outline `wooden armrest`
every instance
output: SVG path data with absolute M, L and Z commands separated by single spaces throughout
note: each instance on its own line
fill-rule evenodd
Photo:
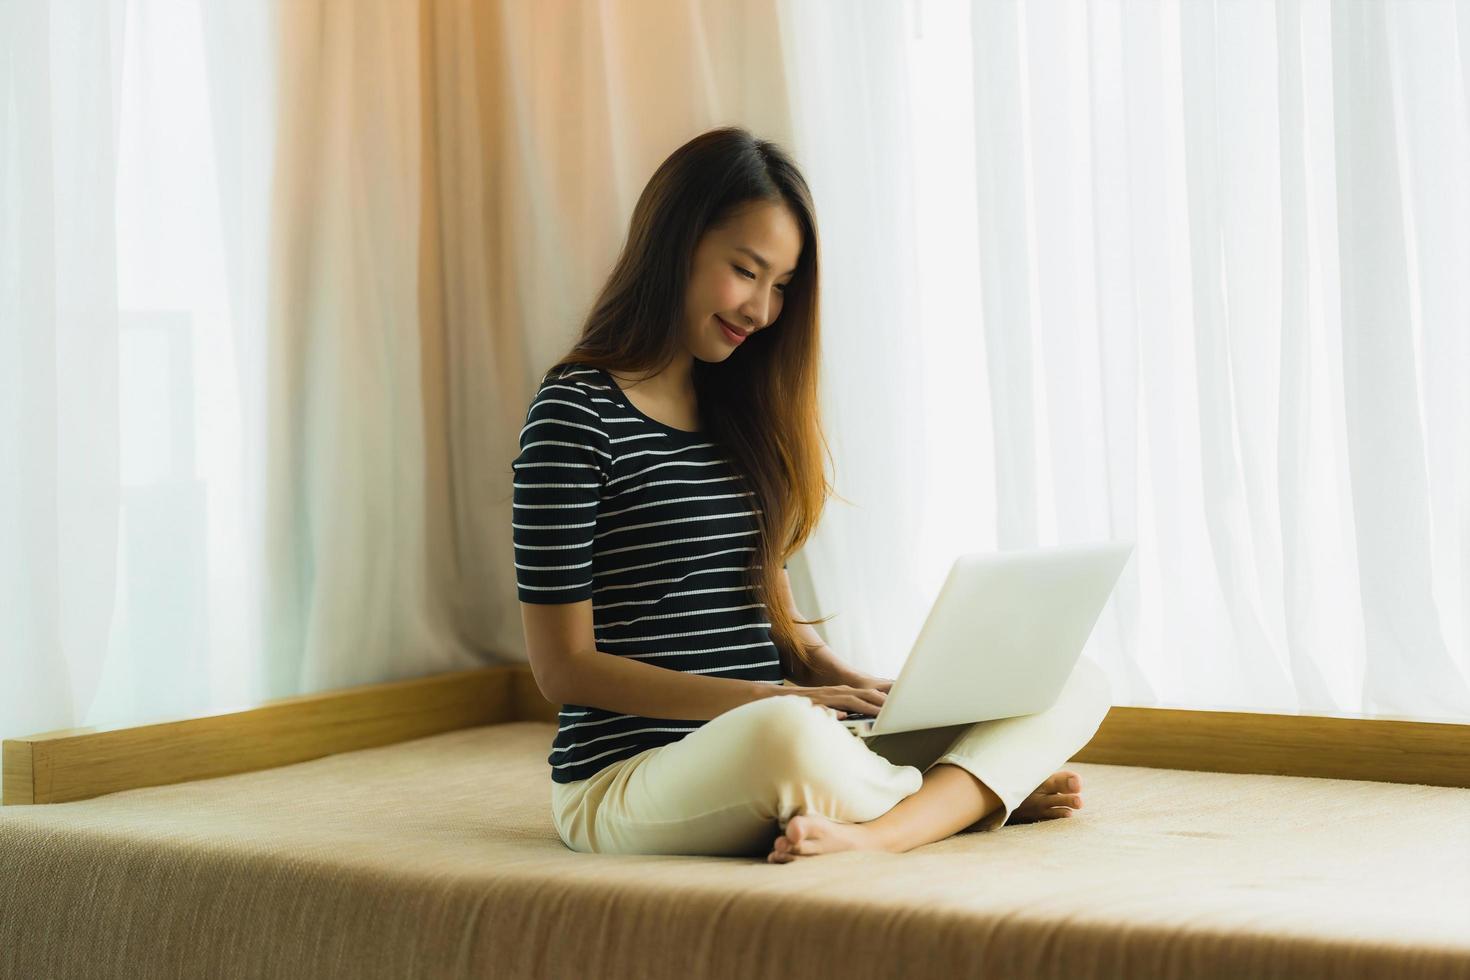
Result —
M 276 699 L 238 712 L 120 727 L 69 729 L 3 741 L 3 801 L 5 805 L 66 802 L 139 787 L 168 784 L 275 767 L 347 751 L 384 745 L 462 728 L 514 721 L 556 722 L 558 707 L 542 698 L 529 666 L 515 663 Z M 1072 758 L 1077 762 L 1207 771 L 1308 776 L 1470 788 L 1470 725 L 1394 719 L 1114 706 L 1090 743 Z

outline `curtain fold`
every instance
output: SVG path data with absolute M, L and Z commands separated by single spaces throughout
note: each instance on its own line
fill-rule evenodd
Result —
M 258 536 L 259 468 L 262 344 L 264 199 L 272 138 L 266 8 L 101 0 L 88 5 L 0 2 L 0 444 L 0 694 L 0 736 L 217 711 L 258 700 Z
M 269 697 L 474 666 L 479 660 L 464 641 L 445 595 L 434 583 L 429 514 L 440 507 L 429 481 L 426 398 L 437 394 L 423 384 L 419 281 L 423 157 L 419 10 L 392 0 L 343 5 L 326 2 L 278 6 L 282 94 L 272 213 L 266 539 L 265 682 Z
M 423 185 L 419 316 L 425 342 L 424 398 L 443 415 L 438 456 L 429 460 L 431 513 L 439 523 L 432 546 L 441 594 L 450 597 L 455 620 L 474 649 L 523 661 L 524 641 L 514 587 L 510 471 L 527 405 L 545 369 L 570 346 L 625 238 L 634 203 L 653 170 L 673 148 L 708 128 L 736 122 L 780 140 L 790 127 L 772 6 L 669 2 L 622 5 L 422 0 Z
M 865 378 L 885 381 L 881 413 L 834 412 L 835 440 L 899 460 L 890 444 L 903 436 L 922 446 L 923 468 L 846 467 L 838 492 L 885 515 L 856 531 L 841 515 L 826 520 L 809 550 L 831 642 L 869 669 L 893 675 L 955 553 L 1125 538 L 1138 547 L 1084 652 L 1108 667 L 1119 704 L 1470 719 L 1470 527 L 1470 421 L 1463 378 L 1470 375 L 1470 252 L 1466 246 L 1466 67 L 1455 46 L 1468 18 L 1463 3 L 1384 5 L 1359 0 L 1154 4 L 995 1 L 915 4 L 915 31 L 894 30 L 888 6 L 858 4 L 857 39 L 790 50 L 802 162 L 835 192 L 824 214 L 863 209 L 865 235 L 850 245 L 883 273 L 883 291 L 908 297 L 899 310 L 827 296 L 843 327 L 835 345 L 876 350 Z M 896 145 L 916 145 L 916 183 L 876 198 L 827 175 L 844 163 Z M 842 98 L 864 127 L 827 108 L 833 94 L 805 78 L 849 78 L 853 51 L 874 63 L 907 59 L 909 110 L 890 114 L 892 84 L 847 87 Z M 846 291 L 869 267 L 839 252 L 827 271 Z M 919 251 L 918 303 L 904 278 L 911 242 Z M 921 432 L 900 403 L 924 390 Z M 891 555 L 899 548 L 921 588 L 902 582 Z M 913 220 L 910 236 L 893 240 L 888 226 Z M 833 381 L 856 391 L 850 368 Z M 797 0 L 782 9 L 821 13 Z M 931 394 L 960 385 L 958 399 Z
M 839 497 L 829 501 L 818 530 L 793 563 L 793 582 L 809 581 L 813 597 L 796 596 L 808 618 L 834 615 L 819 631 L 838 654 L 859 667 L 872 667 L 881 652 L 900 649 L 907 639 L 913 610 L 923 602 L 925 585 L 917 574 L 917 551 L 908 532 L 922 522 L 925 502 L 913 477 L 944 447 L 929 437 L 920 362 L 931 349 L 929 338 L 912 328 L 919 295 L 913 205 L 917 174 L 907 133 L 909 60 L 903 41 L 912 29 L 911 10 L 905 4 L 861 4 L 856 17 L 839 19 L 821 2 L 782 2 L 778 9 L 793 111 L 792 137 L 787 144 L 811 187 L 822 246 L 822 405 Z
M 799 601 L 840 655 L 866 671 L 895 676 L 956 553 L 1124 538 L 1138 545 L 1084 652 L 1109 670 L 1117 703 L 1470 720 L 1470 170 L 1470 8 L 1454 0 L 1388 5 L 1359 0 L 1149 4 L 939 0 L 777 0 L 616 4 L 380 0 L 229 5 L 108 0 L 87 8 L 0 0 L 0 534 L 0 735 L 200 713 L 270 697 L 525 658 L 513 578 L 509 463 L 539 373 L 571 343 L 621 245 L 638 192 L 669 151 L 709 127 L 737 123 L 790 149 L 813 186 L 824 249 L 823 404 L 840 493 L 792 570 Z
M 117 459 L 118 323 L 112 177 L 117 161 L 120 7 L 113 5 L 97 18 L 72 9 L 10 2 L 0 6 L 0 334 L 0 536 L 8 555 L 0 564 L 0 670 L 7 683 L 1 717 L 18 733 L 70 718 L 74 697 L 95 697 L 113 620 L 120 496 Z
M 6 459 L 0 504 L 10 555 L 0 561 L 3 734 L 203 713 L 274 697 L 525 657 L 513 589 L 509 466 L 525 407 L 545 365 L 569 345 L 618 249 L 641 186 L 671 148 L 710 127 L 739 121 L 781 139 L 789 129 L 773 5 L 664 2 L 631 6 L 443 0 L 228 5 L 112 0 L 103 19 L 79 8 L 10 3 L 0 6 L 4 76 L 0 243 Z
M 1454 456 L 1459 454 L 1462 474 L 1470 433 L 1462 403 L 1458 418 L 1438 393 L 1465 385 L 1470 359 L 1464 356 L 1467 250 L 1462 236 L 1456 249 L 1450 222 L 1436 225 L 1430 215 L 1445 199 L 1412 201 L 1416 182 L 1451 184 L 1447 162 L 1458 160 L 1461 185 L 1470 159 L 1463 151 L 1465 104 L 1443 99 L 1438 123 L 1461 136 L 1459 151 L 1430 156 L 1440 146 L 1414 146 L 1411 101 L 1430 95 L 1464 69 L 1434 41 L 1436 33 L 1452 34 L 1455 8 L 1441 6 L 1436 17 L 1359 2 L 1344 4 L 1332 21 L 1333 112 L 1339 243 L 1343 387 L 1350 480 L 1366 660 L 1363 686 L 1368 697 L 1394 711 L 1421 710 L 1470 718 L 1470 686 L 1446 647 L 1445 626 L 1435 600 L 1431 541 L 1435 533 L 1428 467 L 1440 469 L 1439 499 L 1453 493 Z M 1438 69 L 1417 72 L 1423 91 L 1407 88 L 1406 66 L 1439 49 Z M 1462 558 L 1469 557 L 1470 531 L 1451 510 L 1441 528 L 1462 542 Z M 1427 438 L 1443 434 L 1431 463 Z M 1449 305 L 1457 300 L 1462 314 L 1456 324 Z M 1459 259 L 1459 276 L 1443 276 Z M 1422 236 L 1414 236 L 1420 221 L 1429 221 Z M 1453 374 L 1441 373 L 1451 363 L 1461 369 Z M 1442 411 L 1428 415 L 1426 401 Z

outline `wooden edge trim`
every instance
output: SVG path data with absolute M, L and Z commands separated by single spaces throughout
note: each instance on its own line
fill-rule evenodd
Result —
M 270 700 L 248 709 L 216 715 L 102 729 L 69 729 L 3 741 L 3 801 L 4 805 L 74 801 L 128 789 L 209 778 L 296 763 L 336 753 L 379 746 L 461 728 L 515 720 L 517 709 L 517 666 L 511 665 L 452 672 Z
M 1091 741 L 1072 758 L 1077 762 L 1230 773 L 1289 775 L 1470 788 L 1470 724 L 1420 722 L 1411 720 L 1114 706 Z M 527 667 L 516 668 L 523 671 L 516 688 L 519 719 L 556 722 L 557 707 L 543 699 Z
M 276 699 L 239 712 L 109 729 L 70 729 L 3 741 L 3 802 L 8 805 L 79 800 L 121 790 L 245 772 L 482 725 L 513 721 L 556 722 L 558 707 L 542 697 L 528 664 L 506 664 Z M 1114 706 L 1089 744 L 1072 757 L 1077 762 L 1203 771 L 1307 776 L 1470 788 L 1470 724 Z
M 1470 724 L 1342 717 L 1114 706 L 1089 744 L 1072 758 L 1078 762 L 1217 772 L 1286 775 L 1470 788 Z
M 0 779 L 4 780 L 0 787 L 0 801 L 5 805 L 30 804 L 35 802 L 33 753 L 32 744 L 22 739 L 9 739 L 0 744 Z

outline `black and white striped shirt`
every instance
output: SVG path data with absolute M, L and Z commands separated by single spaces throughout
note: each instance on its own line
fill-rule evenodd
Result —
M 673 670 L 774 683 L 782 680 L 778 650 L 772 642 L 766 610 L 743 583 L 742 570 L 752 560 L 758 538 L 754 498 L 741 487 L 730 459 L 700 432 L 677 429 L 651 419 L 636 408 L 604 370 L 572 364 L 547 375 L 530 405 L 513 469 L 513 535 L 519 599 L 529 603 L 568 603 L 593 600 L 595 649 Z M 649 748 L 676 741 L 705 724 L 703 720 L 653 719 L 568 703 L 562 706 L 549 760 L 555 783 L 575 782 Z

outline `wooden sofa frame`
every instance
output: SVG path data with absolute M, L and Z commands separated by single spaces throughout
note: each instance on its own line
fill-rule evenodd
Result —
M 556 722 L 557 707 L 543 698 L 527 665 L 486 667 L 270 700 L 244 710 L 209 716 L 109 728 L 77 728 L 3 741 L 3 804 L 56 803 L 86 799 L 122 790 L 208 778 L 280 766 L 343 752 L 384 745 L 462 728 L 516 721 Z M 1089 744 L 1072 759 L 1077 762 L 1221 772 L 1308 776 L 1470 788 L 1470 724 L 1424 722 L 1395 718 L 1276 714 L 1114 706 Z

